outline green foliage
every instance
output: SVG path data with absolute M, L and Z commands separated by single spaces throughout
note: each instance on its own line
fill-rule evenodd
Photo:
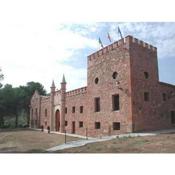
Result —
M 29 123 L 29 110 L 30 100 L 35 90 L 39 90 L 38 91 L 41 95 L 45 95 L 46 93 L 43 86 L 39 83 L 33 82 L 29 82 L 26 86 L 22 86 L 14 88 L 13 89 L 12 85 L 7 84 L 2 88 L 0 90 L 0 127 L 4 127 L 5 124 L 11 127 L 13 125 L 11 124 L 7 124 L 6 120 L 3 118 L 9 118 L 9 116 L 12 118 L 16 117 L 15 118 L 15 127 L 18 127 L 19 125 L 19 115 L 20 117 L 23 112 L 23 118 L 25 118 L 27 122 L 28 125 Z

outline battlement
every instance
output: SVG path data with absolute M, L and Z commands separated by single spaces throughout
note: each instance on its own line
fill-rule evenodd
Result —
M 113 50 L 118 49 L 116 48 L 121 48 L 126 49 L 130 47 L 133 43 L 137 44 L 142 47 L 145 48 L 149 49 L 150 51 L 155 52 L 157 51 L 157 48 L 143 41 L 133 37 L 129 35 L 124 38 L 117 41 L 107 46 L 92 54 L 88 56 L 88 60 L 91 61 L 94 59 L 106 54 Z
M 66 96 L 68 97 L 77 95 L 86 93 L 87 91 L 87 87 L 81 87 L 83 88 L 79 88 L 71 91 L 66 92 Z
M 155 52 L 157 51 L 157 48 L 153 46 L 152 45 L 147 43 L 143 41 L 138 39 L 131 36 L 129 37 L 132 37 L 132 43 L 135 43 L 139 45 L 152 51 Z

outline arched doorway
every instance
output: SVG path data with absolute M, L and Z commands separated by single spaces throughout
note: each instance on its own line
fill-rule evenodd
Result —
M 58 131 L 59 131 L 60 127 L 60 111 L 58 110 L 56 110 L 55 117 L 55 130 Z

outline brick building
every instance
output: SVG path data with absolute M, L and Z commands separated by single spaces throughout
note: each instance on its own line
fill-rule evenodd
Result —
M 131 36 L 128 36 L 115 42 L 88 56 L 88 61 L 87 86 L 66 92 L 66 83 L 64 75 L 62 80 L 60 90 L 56 90 L 54 82 L 52 83 L 50 95 L 46 96 L 40 96 L 36 90 L 31 99 L 30 116 L 30 124 L 32 128 L 37 128 L 44 126 L 45 130 L 49 126 L 54 131 L 64 132 L 65 129 L 68 133 L 73 133 L 81 135 L 95 136 L 104 135 L 112 135 L 122 133 L 170 128 L 175 127 L 175 86 L 165 83 L 159 81 L 158 69 L 157 48 L 150 45 Z

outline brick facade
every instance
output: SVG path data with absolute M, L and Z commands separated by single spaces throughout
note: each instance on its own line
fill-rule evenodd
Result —
M 131 36 L 128 36 L 88 56 L 88 64 L 87 87 L 84 87 L 66 92 L 66 82 L 64 76 L 60 90 L 55 91 L 55 86 L 53 81 L 50 95 L 46 96 L 40 96 L 36 90 L 31 100 L 30 118 L 31 127 L 35 127 L 37 128 L 43 126 L 45 129 L 49 126 L 54 131 L 73 133 L 81 135 L 95 136 L 106 135 L 112 135 L 122 133 L 170 128 L 175 126 L 173 120 L 175 113 L 175 90 L 175 86 L 163 82 L 159 82 L 158 71 L 157 49 L 150 45 Z

